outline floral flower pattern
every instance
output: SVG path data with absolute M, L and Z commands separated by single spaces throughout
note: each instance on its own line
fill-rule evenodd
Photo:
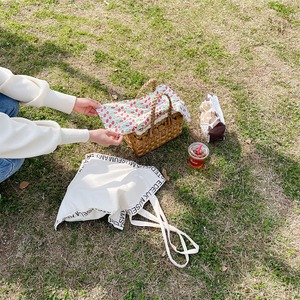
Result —
M 134 132 L 140 132 L 150 126 L 151 116 L 151 111 L 152 103 L 159 94 L 156 106 L 155 115 L 155 121 L 161 120 L 167 115 L 169 107 L 169 102 L 168 97 L 163 94 L 167 94 L 171 100 L 173 109 L 172 113 L 176 112 L 180 112 L 183 116 L 186 122 L 190 122 L 190 115 L 185 104 L 171 88 L 165 85 L 158 85 L 155 91 L 140 98 L 109 103 L 101 105 L 101 107 L 97 109 L 98 114 L 102 121 L 106 129 L 122 134 L 128 134 Z

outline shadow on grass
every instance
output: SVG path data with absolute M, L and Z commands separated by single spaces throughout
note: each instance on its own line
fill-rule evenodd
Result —
M 192 258 L 192 266 L 187 272 L 203 279 L 211 288 L 208 292 L 200 291 L 198 296 L 202 299 L 225 297 L 232 291 L 232 285 L 239 282 L 245 274 L 253 272 L 258 264 L 269 266 L 284 285 L 288 284 L 292 290 L 297 291 L 300 285 L 296 279 L 300 276 L 299 272 L 290 268 L 275 254 L 270 254 L 270 247 L 277 230 L 289 214 L 292 204 L 286 199 L 276 199 L 262 193 L 258 187 L 260 179 L 255 177 L 254 171 L 258 164 L 260 169 L 264 163 L 261 156 L 261 161 L 257 161 L 257 156 L 250 153 L 246 155 L 242 153 L 240 144 L 235 134 L 230 132 L 225 141 L 209 145 L 211 153 L 210 162 L 205 166 L 204 170 L 186 173 L 186 178 L 177 179 L 174 185 L 178 201 L 186 204 L 186 210 L 177 216 L 181 225 L 193 236 L 200 246 L 199 254 Z M 268 157 L 275 161 L 283 161 L 294 168 L 300 167 L 296 162 L 275 152 L 269 152 Z M 261 174 L 262 178 L 270 174 Z M 286 194 L 291 195 L 292 189 Z M 177 159 L 183 159 L 179 155 Z M 265 170 L 270 166 L 264 166 Z M 186 160 L 182 160 L 183 165 Z
M 52 42 L 47 41 L 39 45 L 39 40 L 32 37 L 20 36 L 7 31 L 0 27 L 0 58 L 1 66 L 9 69 L 16 74 L 23 74 L 31 76 L 34 76 L 44 69 L 46 68 L 55 66 L 73 77 L 75 77 L 93 88 L 103 92 L 108 95 L 109 93 L 109 89 L 94 77 L 75 69 L 63 60 L 67 58 L 71 55 L 66 50 L 56 45 Z
M 126 146 L 107 150 L 110 154 L 136 161 L 140 164 L 156 166 L 160 170 L 165 167 L 171 179 L 162 189 L 175 190 L 176 200 L 186 208 L 177 215 L 172 216 L 173 220 L 200 245 L 199 253 L 191 257 L 190 266 L 183 270 L 176 270 L 166 262 L 157 275 L 155 271 L 168 259 L 160 255 L 158 248 L 152 245 L 150 232 L 126 227 L 125 233 L 116 230 L 102 220 L 64 225 L 63 230 L 54 233 L 53 225 L 58 207 L 67 187 L 76 172 L 58 163 L 53 154 L 27 160 L 22 170 L 8 181 L 1 185 L 1 257 L 6 263 L 2 265 L 2 280 L 12 285 L 19 285 L 22 293 L 30 298 L 49 299 L 49 295 L 55 296 L 56 291 L 73 290 L 86 290 L 99 285 L 109 296 L 131 293 L 134 300 L 134 294 L 151 296 L 147 289 L 154 290 L 158 298 L 161 291 L 156 281 L 160 282 L 162 289 L 169 284 L 168 280 L 174 271 L 178 276 L 178 280 L 183 279 L 182 274 L 189 274 L 188 280 L 198 282 L 199 288 L 195 285 L 190 298 L 195 299 L 221 299 L 230 293 L 232 285 L 239 282 L 245 272 L 251 272 L 258 262 L 271 268 L 279 280 L 295 289 L 299 288 L 299 272 L 293 271 L 279 258 L 269 256 L 268 241 L 286 215 L 280 215 L 280 221 L 274 212 L 268 210 L 270 199 L 264 197 L 257 189 L 257 183 L 251 171 L 254 166 L 251 156 L 242 156 L 241 146 L 236 135 L 229 133 L 225 141 L 210 145 L 211 155 L 204 169 L 199 171 L 190 169 L 187 163 L 187 147 L 193 139 L 186 126 L 183 135 L 138 160 Z M 0 29 L 0 60 L 3 66 L 10 68 L 15 72 L 26 73 L 33 76 L 48 66 L 56 66 L 71 75 L 107 93 L 106 87 L 93 77 L 75 69 L 62 60 L 69 56 L 66 51 L 52 43 L 47 42 L 39 46 L 34 46 L 34 41 L 30 41 Z M 273 151 L 267 154 L 275 161 L 279 160 L 299 168 L 299 164 Z M 24 178 L 33 184 L 21 191 L 17 185 Z M 121 280 L 124 274 L 128 277 L 123 285 Z M 199 287 L 199 282 L 204 282 L 205 288 Z M 121 290 L 114 292 L 115 284 Z M 178 299 L 184 299 L 178 290 Z M 128 281 L 132 282 L 132 287 L 127 286 Z
M 143 157 L 138 159 L 134 158 L 132 151 L 123 145 L 123 156 L 119 148 L 108 149 L 107 153 L 136 161 L 141 164 L 156 166 L 160 169 L 166 167 L 171 179 L 162 189 L 175 190 L 176 201 L 183 204 L 185 208 L 179 215 L 167 216 L 171 224 L 175 221 L 179 228 L 189 234 L 200 246 L 199 254 L 191 256 L 190 266 L 183 270 L 178 270 L 169 263 L 166 257 L 161 257 L 162 244 L 155 246 L 151 243 L 151 230 L 136 229 L 127 223 L 124 232 L 119 231 L 108 224 L 105 218 L 96 221 L 63 224 L 57 233 L 53 228 L 55 216 L 68 184 L 75 175 L 76 170 L 71 170 L 59 164 L 53 154 L 26 160 L 24 168 L 7 182 L 1 185 L 3 196 L 1 207 L 1 239 L 6 238 L 6 245 L 2 245 L 1 257 L 6 263 L 2 265 L 2 279 L 9 285 L 19 285 L 25 296 L 45 299 L 59 291 L 77 291 L 100 287 L 113 299 L 122 293 L 112 292 L 116 282 L 120 290 L 136 296 L 147 295 L 147 289 L 153 289 L 152 283 L 157 279 L 163 287 L 168 285 L 170 276 L 177 271 L 179 280 L 184 273 L 189 275 L 188 282 L 195 281 L 190 299 L 222 299 L 231 292 L 231 287 L 241 279 L 244 274 L 253 271 L 257 263 L 267 266 L 281 282 L 295 288 L 299 288 L 298 278 L 299 272 L 292 270 L 280 259 L 269 254 L 268 242 L 279 221 L 266 209 L 271 203 L 256 191 L 256 183 L 251 172 L 251 157 L 242 157 L 241 149 L 235 134 L 228 134 L 226 141 L 210 145 L 211 157 L 203 170 L 191 170 L 187 163 L 187 154 L 182 154 L 193 139 L 186 127 L 183 135 Z M 26 190 L 19 190 L 18 183 L 26 178 L 31 184 Z M 133 284 L 129 287 L 122 284 L 122 274 L 127 274 L 127 280 Z M 157 274 L 149 271 L 149 262 L 152 269 L 165 269 Z M 178 293 L 178 299 L 184 295 Z
M 284 285 L 288 284 L 290 289 L 296 292 L 299 288 L 299 282 L 296 280 L 300 273 L 288 265 L 274 253 L 270 253 L 270 247 L 276 236 L 277 229 L 283 224 L 293 206 L 292 200 L 287 200 L 287 197 L 296 195 L 298 173 L 293 172 L 282 184 L 290 183 L 290 187 L 286 192 L 286 196 L 281 199 L 278 193 L 270 194 L 265 194 L 264 190 L 271 187 L 263 186 L 273 180 L 267 178 L 265 183 L 261 179 L 270 176 L 269 169 L 273 172 L 277 171 L 275 162 L 281 162 L 295 170 L 299 169 L 297 162 L 274 151 L 268 151 L 268 155 L 264 157 L 264 151 L 258 152 L 254 148 L 254 152 L 242 153 L 242 148 L 235 133 L 228 133 L 225 141 L 209 144 L 211 155 L 203 170 L 193 170 L 188 167 L 186 148 L 195 138 L 186 127 L 182 136 L 146 155 L 135 160 L 141 164 L 154 165 L 160 170 L 165 167 L 171 179 L 166 185 L 166 189 L 175 191 L 177 202 L 185 204 L 185 209 L 173 218 L 182 230 L 188 233 L 200 246 L 199 254 L 191 257 L 191 267 L 186 271 L 194 277 L 205 282 L 209 289 L 198 290 L 194 297 L 202 299 L 222 299 L 232 292 L 232 286 L 238 284 L 246 274 L 254 274 L 258 265 L 269 269 L 272 281 L 275 271 L 277 279 Z M 261 172 L 261 178 L 256 177 L 256 172 Z M 129 152 L 129 159 L 135 159 Z M 277 189 L 282 187 L 278 181 Z M 168 279 L 162 277 L 162 282 Z

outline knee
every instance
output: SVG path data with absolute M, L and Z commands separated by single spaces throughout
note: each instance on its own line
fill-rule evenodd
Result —
M 18 171 L 24 162 L 24 159 L 0 159 L 0 183 L 7 179 L 11 176 Z
M 5 95 L 0 93 L 0 112 L 4 113 L 11 117 L 15 117 L 18 115 L 19 109 L 19 102 Z

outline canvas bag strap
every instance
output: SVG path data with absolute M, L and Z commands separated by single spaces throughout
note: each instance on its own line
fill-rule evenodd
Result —
M 139 210 L 139 215 L 143 216 L 143 217 L 152 221 L 152 222 L 143 221 L 137 220 L 133 220 L 131 215 L 129 216 L 131 224 L 138 226 L 144 226 L 160 228 L 162 233 L 163 238 L 165 245 L 166 251 L 171 262 L 176 266 L 182 268 L 188 264 L 189 260 L 189 255 L 197 253 L 199 250 L 199 246 L 186 234 L 180 230 L 173 226 L 168 224 L 168 222 L 161 208 L 158 200 L 155 195 L 152 195 L 149 200 L 153 207 L 156 216 L 147 211 L 143 209 Z M 179 251 L 175 245 L 171 241 L 171 237 L 170 232 L 174 232 L 178 234 L 183 250 L 184 251 Z M 184 255 L 186 262 L 182 264 L 177 263 L 173 258 L 170 249 L 170 245 L 173 250 L 177 253 Z M 184 237 L 192 244 L 193 248 L 188 250 Z

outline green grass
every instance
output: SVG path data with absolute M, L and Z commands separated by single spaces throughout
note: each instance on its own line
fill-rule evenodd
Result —
M 294 14 L 297 12 L 292 6 L 288 5 L 286 5 L 278 1 L 272 1 L 268 3 L 269 8 L 273 9 L 274 10 L 281 16 L 288 19 Z
M 1 260 L 0 299 L 127 299 L 206 299 L 281 299 L 299 299 L 300 290 L 299 239 L 300 162 L 299 143 L 300 108 L 299 103 L 299 75 L 300 56 L 299 41 L 300 7 L 297 1 L 207 1 L 135 1 L 131 0 L 95 1 L 19 1 L 0 1 L 0 63 L 16 73 L 30 75 L 47 80 L 53 89 L 64 93 L 89 97 L 104 103 L 112 101 L 114 92 L 124 99 L 134 97 L 148 78 L 156 78 L 158 82 L 170 85 L 184 100 L 192 116 L 192 123 L 184 125 L 182 136 L 138 159 L 124 142 L 119 148 L 105 148 L 92 144 L 75 144 L 58 147 L 52 154 L 28 159 L 20 171 L 10 179 L 0 185 L 0 254 Z M 127 221 L 124 230 L 120 231 L 109 225 L 106 218 L 89 222 L 63 223 L 56 232 L 54 226 L 56 215 L 69 183 L 74 177 L 85 154 L 92 152 L 109 154 L 166 170 L 170 179 L 157 194 L 169 222 L 191 236 L 200 245 L 199 253 L 191 256 L 189 265 L 183 269 L 176 269 L 168 260 L 159 230 L 134 227 Z M 199 130 L 198 108 L 207 93 L 215 93 L 219 98 L 227 125 L 226 140 L 209 145 L 210 155 L 203 170 L 192 170 L 187 163 L 187 146 L 196 140 L 205 141 Z M 21 107 L 20 116 L 33 120 L 54 120 L 62 126 L 92 129 L 102 127 L 100 119 L 73 114 L 69 116 L 47 108 Z M 29 181 L 26 189 L 19 188 L 20 181 Z

